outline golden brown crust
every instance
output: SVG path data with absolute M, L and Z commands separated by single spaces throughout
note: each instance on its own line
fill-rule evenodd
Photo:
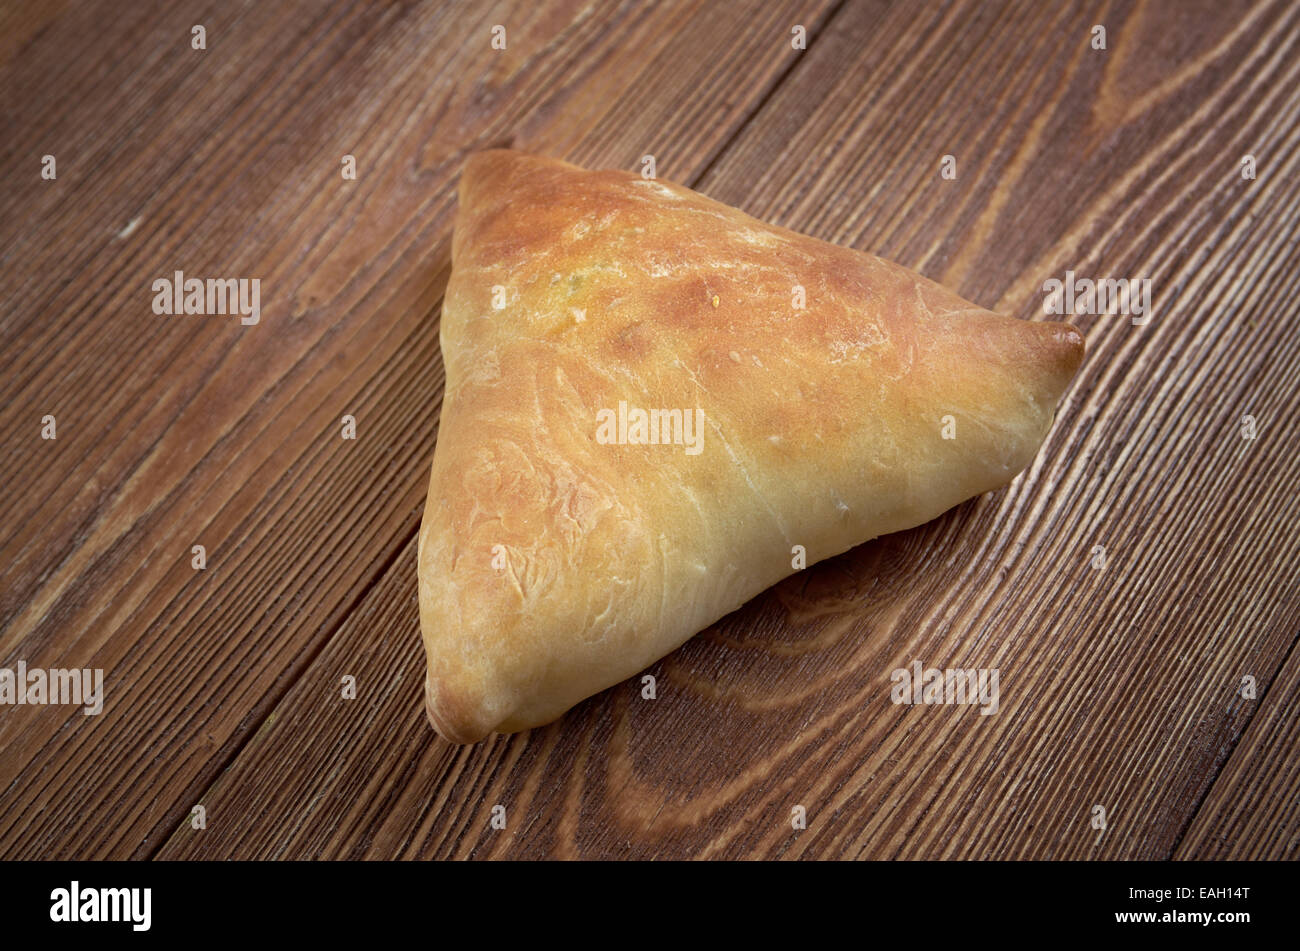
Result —
M 809 565 L 871 538 L 924 522 L 964 499 L 1005 484 L 1031 460 L 1083 355 L 1082 337 L 1070 326 L 1018 321 L 983 310 L 901 266 L 765 224 L 680 186 L 500 150 L 473 155 L 463 172 L 442 330 L 447 389 L 419 546 L 421 623 L 428 656 L 427 707 L 435 730 L 458 743 L 549 722 L 578 700 L 632 675 L 791 571 L 791 547 L 803 545 Z M 703 410 L 706 423 L 697 455 L 678 445 L 609 445 L 598 442 L 598 414 L 621 404 L 647 409 Z M 942 438 L 948 416 L 956 438 Z

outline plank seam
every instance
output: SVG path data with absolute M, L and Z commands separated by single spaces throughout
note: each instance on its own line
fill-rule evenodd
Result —
M 419 521 L 407 531 L 402 533 L 398 542 L 384 559 L 382 565 L 357 592 L 340 615 L 337 624 L 308 651 L 298 677 L 286 681 L 269 708 L 274 711 L 353 616 L 369 594 L 387 574 L 419 530 Z M 790 64 L 784 68 L 713 154 L 687 181 L 691 188 L 706 179 L 711 170 L 724 158 L 776 93 L 798 69 L 805 57 L 793 57 Z M 210 779 L 202 787 L 203 793 L 211 790 L 225 771 L 240 757 L 251 740 L 258 735 L 258 731 L 249 730 L 240 744 L 233 747 L 221 761 Z M 838 0 L 809 31 L 808 49 L 847 6 L 848 0 Z M 155 860 L 158 854 L 170 841 L 170 836 L 160 836 L 156 845 L 143 856 L 144 860 Z M 443 299 L 440 295 L 436 305 L 440 322 Z
M 1241 729 L 1231 751 L 1216 768 L 1210 781 L 1203 790 L 1194 807 L 1190 812 L 1164 858 L 1171 860 L 1176 856 L 1186 836 L 1195 822 L 1211 793 L 1215 788 L 1223 772 L 1242 750 L 1244 741 L 1251 727 L 1263 709 L 1270 693 L 1285 671 L 1300 640 L 1299 631 L 1267 685 L 1259 696 Z

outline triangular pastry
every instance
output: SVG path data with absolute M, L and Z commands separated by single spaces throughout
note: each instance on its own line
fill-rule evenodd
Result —
M 684 187 L 619 171 L 586 171 L 559 161 L 498 149 L 471 156 L 463 171 L 441 330 L 447 384 L 419 546 L 419 602 L 427 660 L 427 714 L 440 735 L 460 743 L 548 723 L 579 701 L 646 668 L 702 629 L 796 570 L 799 548 L 810 565 L 878 536 L 924 523 L 965 499 L 1004 485 L 1030 462 L 1084 353 L 1081 334 L 1067 325 L 1026 322 L 988 312 L 897 264 L 768 225 Z

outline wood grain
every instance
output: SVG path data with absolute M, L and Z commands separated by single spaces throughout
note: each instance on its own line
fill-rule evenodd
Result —
M 1242 706 L 1260 706 L 1198 810 L 1174 857 L 1193 860 L 1232 858 L 1262 860 L 1295 860 L 1300 853 L 1300 720 L 1295 713 L 1300 707 L 1300 657 L 1293 648 L 1282 669 L 1269 684 L 1258 680 L 1256 700 L 1240 699 Z M 1256 676 L 1247 670 L 1242 676 Z
M 5 179 L 25 181 L 12 201 L 30 212 L 3 236 L 17 275 L 6 287 L 5 349 L 17 352 L 5 377 L 6 481 L 24 488 L 5 495 L 0 653 L 7 663 L 106 669 L 107 710 L 94 719 L 59 708 L 17 708 L 0 723 L 1 853 L 18 857 L 147 856 L 257 727 L 415 530 L 433 438 L 441 380 L 435 306 L 446 278 L 454 180 L 467 151 L 510 140 L 542 149 L 575 147 L 609 125 L 656 129 L 660 139 L 626 138 L 605 157 L 614 162 L 660 141 L 663 170 L 703 167 L 796 55 L 786 40 L 796 12 L 814 28 L 826 5 L 576 4 L 390 6 L 352 5 L 247 5 L 226 22 L 210 19 L 208 56 L 189 49 L 189 25 L 204 16 L 198 7 L 142 16 L 105 35 L 93 32 L 109 5 L 53 23 L 5 65 L 16 76 L 53 76 L 69 45 L 91 50 L 79 73 L 25 91 L 16 140 L 77 141 L 55 183 L 39 182 L 39 149 L 10 153 Z M 258 327 L 210 318 L 160 319 L 149 310 L 151 281 L 179 267 L 194 276 L 258 276 L 266 289 Z M 139 58 L 99 56 L 100 44 L 145 46 Z M 34 439 L 46 412 L 60 419 L 57 442 Z M 509 20 L 508 50 L 490 49 L 490 26 Z M 361 171 L 356 183 L 341 180 L 340 160 L 355 152 Z M 359 439 L 340 439 L 343 414 L 358 418 Z M 208 548 L 207 571 L 189 567 L 193 544 Z M 125 89 L 133 108 L 110 110 Z
M 1288 3 L 897 4 L 835 4 L 237 6 L 211 22 L 208 56 L 189 56 L 188 29 L 206 8 L 10 12 L 0 67 L 6 97 L 0 202 L 3 484 L 0 506 L 0 663 L 106 667 L 109 706 L 100 718 L 52 707 L 0 712 L 0 855 L 12 857 L 1289 857 L 1296 839 L 1295 707 L 1300 537 L 1296 227 L 1300 217 L 1300 12 Z M 779 584 L 654 666 L 660 696 L 645 702 L 634 680 L 586 701 L 555 725 L 461 749 L 438 740 L 423 722 L 413 543 L 442 387 L 436 332 L 458 162 L 469 150 L 502 141 L 593 165 L 629 167 L 653 152 L 661 173 L 774 222 L 912 265 L 982 305 L 1041 320 L 1042 281 L 1064 273 L 1152 279 L 1155 316 L 1145 327 L 1111 315 L 1069 317 L 1088 337 L 1087 361 L 1036 464 L 1005 490 L 970 501 L 926 526 L 874 541 Z M 260 327 L 150 314 L 148 282 L 177 266 L 201 276 L 261 276 L 266 290 Z M 892 705 L 889 672 L 918 658 L 928 665 L 999 668 L 1002 710 Z M 507 55 L 486 49 L 489 25 L 511 22 Z M 39 155 L 60 152 L 58 182 L 38 181 Z M 342 153 L 358 154 L 359 181 L 338 180 Z M 36 438 L 45 412 L 59 416 L 57 443 Z M 1236 694 L 1243 672 L 1258 677 L 1260 702 Z M 794 22 L 809 26 L 809 50 L 789 50 Z M 342 414 L 357 416 L 359 439 L 338 439 Z M 188 567 L 194 543 L 208 545 L 209 569 Z M 1108 50 L 1088 47 L 1094 23 L 1107 24 Z M 197 802 L 209 813 L 203 832 L 183 821 Z M 1259 179 L 1240 178 L 1242 154 L 1258 157 Z M 938 175 L 944 154 L 957 158 L 956 181 Z M 807 808 L 808 829 L 791 829 L 792 806 Z M 507 830 L 488 825 L 496 804 L 507 807 Z M 358 699 L 341 699 L 345 675 L 357 678 Z
M 159 854 L 166 857 L 582 856 L 587 857 L 1167 857 L 1253 712 L 1232 700 L 1241 663 L 1275 671 L 1297 635 L 1296 506 L 1294 319 L 1266 320 L 1295 293 L 1294 78 L 1288 63 L 1296 22 L 1281 6 L 1219 10 L 1202 35 L 1161 50 L 1171 10 L 1127 7 L 1107 17 L 1130 37 L 1116 61 L 1090 62 L 1084 38 L 1059 51 L 1060 36 L 1086 37 L 1095 12 L 1082 8 L 1044 22 L 1037 6 L 864 14 L 849 5 L 699 184 L 703 191 L 791 227 L 889 255 L 944 278 L 973 299 L 1038 317 L 1041 281 L 1065 271 L 1153 277 L 1159 316 L 1144 328 L 1115 317 L 1079 318 L 1091 345 L 1087 367 L 1037 464 L 1007 491 L 970 502 L 927 526 L 868 544 L 779 585 L 651 669 L 662 687 L 655 703 L 642 702 L 636 681 L 613 688 L 546 729 L 461 750 L 422 733 L 413 545 L 405 551 L 203 801 L 240 818 L 198 833 L 183 827 Z M 889 704 L 889 671 L 912 661 L 1000 668 L 1007 704 L 999 715 Z M 1244 150 L 1270 155 L 1274 170 L 1253 184 L 1235 176 Z M 352 670 L 366 689 L 363 715 L 338 698 L 337 679 Z M 1162 90 L 1138 112 L 1114 106 L 1132 87 Z M 938 157 L 955 149 L 965 173 L 952 183 L 937 178 Z M 1249 410 L 1264 427 L 1252 443 L 1237 436 L 1239 416 Z M 310 778 L 268 788 L 257 777 L 294 774 L 305 762 Z M 492 831 L 488 821 L 495 804 L 507 807 L 508 830 Z M 1039 40 L 1024 56 L 1008 56 L 1013 36 Z M 790 808 L 806 806 L 809 829 L 791 830 Z M 1107 568 L 1090 567 L 1093 545 L 1108 548 Z M 1104 834 L 1089 823 L 1096 804 L 1109 814 Z

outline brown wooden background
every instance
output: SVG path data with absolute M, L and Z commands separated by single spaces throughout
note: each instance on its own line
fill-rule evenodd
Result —
M 0 857 L 391 857 L 1295 857 L 1300 829 L 1300 451 L 1300 6 L 1290 2 L 887 3 L 866 1 L 545 3 L 28 3 L 0 9 L 0 268 L 0 432 L 0 666 L 104 667 L 108 700 L 99 718 L 68 707 L 0 707 Z M 660 699 L 644 703 L 634 681 L 609 690 L 546 729 L 460 748 L 435 738 L 422 713 L 414 544 L 435 438 L 443 375 L 437 337 L 458 171 L 467 152 L 505 143 L 587 164 L 632 169 L 649 152 L 668 177 L 782 225 L 899 260 L 988 307 L 1041 320 L 1042 281 L 1064 273 L 1152 279 L 1155 317 L 1142 328 L 1121 317 L 1070 317 L 1088 336 L 1088 358 L 1035 465 L 1007 489 L 969 502 L 924 527 L 870 543 L 780 584 L 655 666 Z M 1000 668 L 1003 711 L 891 705 L 888 671 L 911 661 Z M 154 316 L 150 283 L 175 271 L 262 279 L 262 322 Z M 1092 25 L 1108 27 L 1108 50 L 1089 48 Z M 942 155 L 957 156 L 957 181 L 939 177 Z M 45 153 L 57 156 L 57 181 L 39 179 Z M 492 25 L 507 26 L 507 50 L 490 49 Z M 57 417 L 58 440 L 39 438 L 43 415 Z M 507 830 L 489 828 L 493 805 L 507 806 Z M 359 179 L 341 179 L 345 153 L 357 155 Z M 207 570 L 190 568 L 193 544 L 208 548 Z M 339 699 L 346 674 L 358 678 L 359 699 Z M 207 27 L 207 50 L 190 49 L 194 23 Z M 344 414 L 358 419 L 358 439 L 339 438 Z M 1245 153 L 1257 156 L 1257 180 L 1238 174 Z M 808 49 L 791 49 L 793 25 L 806 26 Z M 808 829 L 791 829 L 794 804 L 808 809 Z M 1238 695 L 1244 675 L 1258 679 L 1258 699 Z M 203 832 L 187 822 L 195 803 L 208 812 Z M 1239 435 L 1245 414 L 1259 421 L 1254 441 Z M 1099 803 L 1110 821 L 1100 834 L 1089 821 Z

